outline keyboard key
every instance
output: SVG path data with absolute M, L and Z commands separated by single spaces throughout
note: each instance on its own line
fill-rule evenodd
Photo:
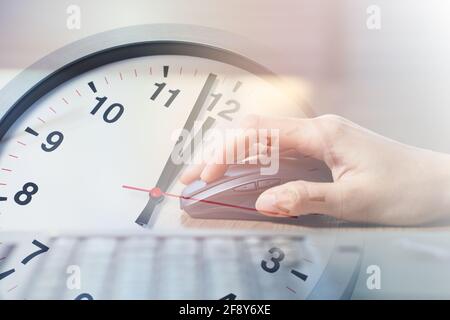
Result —
M 157 259 L 157 273 L 159 278 L 158 287 L 158 299 L 195 299 L 199 294 L 199 264 L 199 243 L 194 239 L 179 237 L 172 239 L 167 239 L 164 241 Z
M 105 294 L 105 297 L 115 299 L 153 299 L 157 298 L 155 284 L 156 277 L 154 260 L 157 253 L 158 242 L 154 239 L 150 238 L 134 238 L 122 241 L 118 247 L 118 252 L 114 260 L 114 275 L 109 279 L 110 285 L 107 285 L 110 295 Z
M 99 237 L 97 238 L 89 238 L 81 242 L 77 251 L 71 263 L 80 267 L 81 273 L 82 291 L 87 292 L 94 297 L 100 298 L 105 284 L 108 280 L 109 273 L 114 263 L 112 259 L 117 242 L 116 238 L 110 237 Z M 72 298 L 74 292 L 66 292 L 66 299 Z

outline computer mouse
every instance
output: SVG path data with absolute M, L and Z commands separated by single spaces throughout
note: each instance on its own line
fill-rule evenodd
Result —
M 316 182 L 333 182 L 332 173 L 325 163 L 316 159 L 304 156 L 293 158 L 284 158 L 280 159 L 278 173 L 274 175 L 261 175 L 259 165 L 252 165 L 248 164 L 240 165 L 231 165 L 225 174 L 222 178 L 211 183 L 207 183 L 201 180 L 197 180 L 185 187 L 180 198 L 180 207 L 193 218 L 212 219 L 262 220 L 271 220 L 275 219 L 264 215 L 256 211 L 255 206 L 256 201 L 260 194 L 269 188 L 292 181 L 301 180 Z

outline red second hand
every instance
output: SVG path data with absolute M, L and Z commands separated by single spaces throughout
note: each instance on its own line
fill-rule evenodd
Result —
M 220 206 L 235 208 L 259 212 L 260 211 L 253 208 L 240 206 L 219 202 L 209 200 L 199 199 L 192 197 L 190 197 L 164 192 L 159 188 L 157 187 L 150 189 L 143 188 L 125 185 L 122 185 L 123 188 L 138 191 L 147 192 L 150 196 L 154 198 L 158 198 L 164 195 L 165 196 L 182 199 L 197 201 Z M 297 217 L 273 211 L 262 211 L 263 213 L 267 213 L 272 215 L 276 215 L 293 218 Z

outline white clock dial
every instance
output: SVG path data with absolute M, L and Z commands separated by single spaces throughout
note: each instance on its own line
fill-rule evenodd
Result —
M 8 199 L 2 203 L 1 224 L 5 230 L 29 230 L 104 229 L 136 229 L 135 217 L 145 205 L 149 195 L 122 189 L 122 185 L 127 184 L 146 187 L 154 187 L 175 143 L 173 136 L 174 131 L 182 128 L 195 103 L 206 80 L 211 73 L 215 76 L 214 85 L 197 120 L 201 123 L 208 117 L 213 118 L 217 125 L 226 125 L 249 113 L 262 112 L 277 114 L 300 113 L 300 109 L 290 102 L 268 82 L 246 71 L 221 62 L 196 57 L 167 55 L 134 58 L 112 63 L 96 68 L 63 83 L 37 101 L 14 124 L 5 137 L 1 146 L 0 161 L 2 169 L 0 173 L 1 195 Z M 238 105 L 225 103 L 230 100 L 237 101 Z
M 145 233 L 150 220 L 163 221 L 165 226 L 171 226 L 171 213 L 180 211 L 178 199 L 160 199 L 146 192 L 138 192 L 127 186 L 149 190 L 155 187 L 173 194 L 180 194 L 183 186 L 175 181 L 182 166 L 173 164 L 170 159 L 179 138 L 175 133 L 184 128 L 194 134 L 197 127 L 214 128 L 233 127 L 245 115 L 254 113 L 278 116 L 307 117 L 303 108 L 286 96 L 272 73 L 249 59 L 229 51 L 190 42 L 170 41 L 119 42 L 99 45 L 96 37 L 74 48 L 76 52 L 90 46 L 98 48 L 74 59 L 72 50 L 61 51 L 47 60 L 60 58 L 66 51 L 69 56 L 53 70 L 18 94 L 11 85 L 0 97 L 0 226 L 2 233 L 0 240 L 0 295 L 10 299 L 30 297 L 26 287 L 17 280 L 38 276 L 32 285 L 45 287 L 47 291 L 35 290 L 39 297 L 73 299 L 74 292 L 66 289 L 58 279 L 65 279 L 67 265 L 79 266 L 83 271 L 86 290 L 97 298 L 119 298 L 123 292 L 103 291 L 95 284 L 108 266 L 93 263 L 99 245 L 95 238 L 83 243 L 83 250 L 76 251 L 67 240 L 51 238 L 53 233 L 64 236 L 81 231 L 93 234 L 132 232 Z M 250 254 L 257 267 L 252 273 L 271 286 L 262 296 L 270 298 L 304 298 L 326 292 L 340 297 L 344 295 L 358 265 L 359 253 L 335 250 L 340 244 L 337 230 L 329 229 L 323 238 L 320 232 L 307 237 L 299 236 L 301 245 L 294 249 L 281 238 L 264 239 L 252 252 L 242 251 L 243 256 Z M 246 280 L 222 284 L 212 296 L 197 295 L 191 297 L 215 299 L 229 294 L 240 299 L 255 298 L 244 284 L 248 280 L 237 263 L 241 256 L 232 262 L 221 249 L 205 239 L 202 250 L 210 248 L 215 255 L 222 255 L 225 264 L 217 265 L 235 278 Z M 15 231 L 27 231 L 20 250 L 13 249 L 14 239 L 7 237 Z M 171 264 L 172 272 L 160 274 L 183 276 L 189 265 L 179 269 L 177 264 Z M 148 29 L 131 31 L 132 37 L 147 37 Z M 176 297 L 170 287 L 158 297 Z M 185 242 L 172 239 L 179 250 L 183 251 Z M 51 288 L 64 288 L 57 297 Z M 220 284 L 221 278 L 214 274 L 209 277 Z M 339 279 L 342 283 L 331 283 L 329 279 Z M 343 269 L 343 261 L 348 261 L 349 268 Z M 21 77 L 20 87 L 28 77 Z M 108 41 L 114 42 L 115 34 Z M 325 273 L 332 277 L 321 277 Z

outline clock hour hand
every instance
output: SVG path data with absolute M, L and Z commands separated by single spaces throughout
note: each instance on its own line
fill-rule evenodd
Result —
M 171 153 L 155 186 L 156 187 L 163 191 L 167 191 L 171 184 L 183 167 L 183 164 L 176 164 L 172 162 L 172 153 L 180 147 L 184 145 L 185 141 L 180 137 L 177 141 Z M 190 132 L 192 129 L 195 121 L 198 117 L 217 77 L 215 74 L 210 73 L 207 78 L 203 87 L 187 119 L 183 129 Z M 144 209 L 135 221 L 138 224 L 142 226 L 147 226 L 155 211 L 162 199 L 162 197 L 155 197 L 150 194 L 149 199 Z M 202 132 L 206 132 L 214 124 L 214 118 L 208 117 L 202 127 Z M 196 140 L 195 138 L 191 143 Z

